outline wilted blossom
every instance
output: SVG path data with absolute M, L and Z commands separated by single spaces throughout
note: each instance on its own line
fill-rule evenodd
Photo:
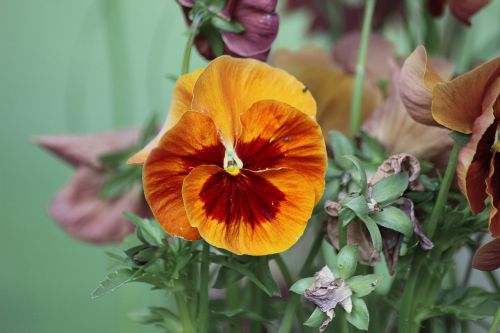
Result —
M 244 30 L 239 32 L 227 30 L 221 25 L 215 26 L 210 19 L 202 23 L 197 36 L 195 40 L 195 44 L 199 52 L 206 58 L 210 60 L 223 54 L 231 55 L 235 57 L 248 58 L 254 58 L 260 60 L 266 60 L 271 48 L 273 42 L 278 34 L 279 24 L 279 17 L 276 11 L 277 0 L 227 0 L 226 4 L 217 15 L 216 19 L 241 25 Z M 192 22 L 189 16 L 190 11 L 195 7 L 196 0 L 176 0 L 182 7 L 187 21 L 191 26 Z
M 489 4 L 492 0 L 427 0 L 427 6 L 430 13 L 434 16 L 441 16 L 444 12 L 445 6 L 447 4 L 452 14 L 465 24 L 471 25 L 470 18 L 479 11 L 485 6 Z
M 352 302 L 351 298 L 352 292 L 344 279 L 335 277 L 328 266 L 324 266 L 320 271 L 315 274 L 315 279 L 311 286 L 304 291 L 305 298 L 313 302 L 319 307 L 321 311 L 325 313 L 327 317 L 320 327 L 320 332 L 324 331 L 335 316 L 334 310 L 338 303 L 341 305 L 347 313 L 351 313 L 352 309 Z
M 137 145 L 140 131 L 136 129 L 132 129 L 89 135 L 66 135 L 38 137 L 34 141 L 40 146 L 75 168 L 75 173 L 72 179 L 56 195 L 49 207 L 49 214 L 62 228 L 71 237 L 87 242 L 99 244 L 106 244 L 120 241 L 134 230 L 134 225 L 123 216 L 124 210 L 144 217 L 150 215 L 143 196 L 140 181 L 133 187 L 114 198 L 106 199 L 101 195 L 102 189 L 111 173 L 101 161 L 100 157 L 106 155 L 130 149 Z

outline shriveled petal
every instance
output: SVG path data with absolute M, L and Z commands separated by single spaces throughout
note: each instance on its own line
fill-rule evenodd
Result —
M 497 149 L 493 154 L 490 164 L 490 171 L 486 180 L 486 192 L 490 199 L 489 229 L 491 233 L 494 237 L 500 237 L 500 153 Z M 498 260 L 500 261 L 500 257 Z
M 199 239 L 199 234 L 196 228 L 191 227 L 187 218 L 182 197 L 182 186 L 184 179 L 195 167 L 205 164 L 218 165 L 222 166 L 225 152 L 224 147 L 221 142 L 213 121 L 206 115 L 198 112 L 188 111 L 182 117 L 177 124 L 162 137 L 156 148 L 152 150 L 144 165 L 143 180 L 145 195 L 154 215 L 162 227 L 171 235 L 191 240 Z
M 471 133 L 473 129 L 474 121 L 484 112 L 485 108 L 491 107 L 497 99 L 500 92 L 500 56 L 495 59 L 483 64 L 471 71 L 458 77 L 451 81 L 437 85 L 433 91 L 432 111 L 432 115 L 437 122 L 442 125 L 453 130 L 464 133 Z M 497 112 L 497 117 L 500 117 L 500 108 Z
M 309 46 L 298 51 L 292 51 L 284 49 L 278 50 L 272 54 L 269 60 L 271 64 L 284 69 L 299 79 L 313 95 L 318 105 L 318 110 L 316 118 L 326 136 L 329 130 L 335 129 L 347 133 L 349 126 L 349 121 L 354 78 L 350 74 L 346 74 L 333 64 L 328 53 L 321 48 Z M 362 119 L 366 120 L 370 114 L 380 103 L 382 98 L 379 89 L 374 85 L 368 82 L 365 86 L 363 94 Z
M 389 80 L 391 73 L 390 62 L 394 60 L 394 48 L 393 44 L 385 39 L 380 35 L 375 33 L 371 33 L 369 40 L 366 67 L 366 77 L 374 81 L 383 80 Z M 356 69 L 360 37 L 360 32 L 352 32 L 343 36 L 335 45 L 333 51 L 333 59 L 343 70 L 349 73 L 355 73 Z
M 489 242 L 484 245 L 478 249 L 473 258 L 472 267 L 479 270 L 484 271 L 493 271 L 500 268 L 500 238 L 496 238 Z
M 421 169 L 419 160 L 414 156 L 410 154 L 404 153 L 399 154 L 391 156 L 387 159 L 379 166 L 374 174 L 369 178 L 368 182 L 371 186 L 384 179 L 392 175 L 397 174 L 403 172 L 408 172 L 409 176 L 409 183 L 408 188 L 414 191 L 423 191 L 423 186 L 419 180 L 420 174 Z
M 491 0 L 448 0 L 448 4 L 451 12 L 459 19 L 466 24 L 471 25 L 470 18 L 485 6 L 491 2 Z
M 133 232 L 135 226 L 123 216 L 123 211 L 129 211 L 145 217 L 145 202 L 140 189 L 136 188 L 115 199 L 107 200 L 101 198 L 100 193 L 107 178 L 107 174 L 87 167 L 80 167 L 71 180 L 55 197 L 50 205 L 49 213 L 65 232 L 74 238 L 87 242 L 99 244 L 106 244 L 119 242 L 126 236 Z
M 401 99 L 399 82 L 400 80 L 400 71 L 395 64 L 392 68 L 393 72 L 389 88 L 389 95 L 383 104 L 373 112 L 369 119 L 363 125 L 363 129 L 376 138 L 382 145 L 389 155 L 393 155 L 403 153 L 407 153 L 413 155 L 419 159 L 431 160 L 437 163 L 450 150 L 453 143 L 452 139 L 448 136 L 449 130 L 442 128 L 423 125 L 414 120 L 408 113 Z
M 185 178 L 182 192 L 186 209 L 191 225 L 197 228 L 204 239 L 214 246 L 228 250 L 236 254 L 265 255 L 282 252 L 292 246 L 304 232 L 308 220 L 311 215 L 314 204 L 314 193 L 308 181 L 298 173 L 289 169 L 279 169 L 254 172 L 242 168 L 239 174 L 234 176 L 219 167 L 206 165 L 197 167 Z
M 222 32 L 222 37 L 228 49 L 241 57 L 253 57 L 269 50 L 278 33 L 279 23 L 279 15 L 275 12 L 277 0 L 229 0 L 227 7 L 233 6 L 231 18 L 241 24 L 245 29 L 242 33 Z
M 239 118 L 241 114 L 247 111 L 253 103 L 262 100 L 270 99 L 286 103 L 298 109 L 313 118 L 316 113 L 316 104 L 310 92 L 304 90 L 304 85 L 292 76 L 284 71 L 252 59 L 238 59 L 227 56 L 221 56 L 210 63 L 197 81 L 194 88 L 192 110 L 208 113 L 222 134 L 227 144 L 232 144 L 239 133 L 241 127 Z
M 203 69 L 198 69 L 188 74 L 182 75 L 177 81 L 173 91 L 171 106 L 165 122 L 157 136 L 140 151 L 131 157 L 127 161 L 129 164 L 142 165 L 146 160 L 151 150 L 155 148 L 163 135 L 179 121 L 183 114 L 191 109 L 191 104 L 193 96 L 193 89 L 196 82 L 203 71 Z
M 400 88 L 401 98 L 408 112 L 417 122 L 428 125 L 439 126 L 432 116 L 431 107 L 433 100 L 432 92 L 435 86 L 443 81 L 432 67 L 427 55 L 425 48 L 419 45 L 415 50 L 405 61 L 401 70 L 400 83 Z
M 472 135 L 469 142 L 463 147 L 459 153 L 457 165 L 458 184 L 462 192 L 466 197 L 473 212 L 478 213 L 482 211 L 485 207 L 484 201 L 486 197 L 486 185 L 485 181 L 489 174 L 490 163 L 492 156 L 491 150 L 496 134 L 497 126 L 492 107 L 475 120 L 472 131 Z
M 242 133 L 235 146 L 237 154 L 242 161 L 245 169 L 256 171 L 274 168 L 289 168 L 298 172 L 310 182 L 315 194 L 316 202 L 321 198 L 324 190 L 324 175 L 326 171 L 327 161 L 325 143 L 319 127 L 316 122 L 300 111 L 284 103 L 269 100 L 258 102 L 252 105 L 249 110 L 241 115 Z
M 138 141 L 140 133 L 140 128 L 132 128 L 124 130 L 114 131 L 96 134 L 43 136 L 34 138 L 34 142 L 74 167 L 85 166 L 96 169 L 103 169 L 100 157 L 107 154 L 121 151 L 132 148 Z

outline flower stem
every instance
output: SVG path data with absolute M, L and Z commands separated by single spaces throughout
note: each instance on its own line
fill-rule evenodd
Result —
M 445 174 L 443 178 L 437 198 L 430 219 L 429 223 L 427 225 L 427 233 L 428 237 L 432 239 L 433 236 L 445 207 L 447 201 L 449 189 L 454 178 L 457 162 L 458 155 L 460 150 L 467 141 L 462 139 L 463 138 L 456 137 L 457 133 L 452 133 L 454 138 L 454 144 L 449 158 L 448 163 Z
M 198 33 L 199 28 L 202 17 L 201 15 L 196 15 L 193 20 L 191 25 L 187 42 L 185 47 L 183 59 L 181 75 L 187 74 L 189 71 L 191 55 L 191 51 L 194 43 L 195 38 Z
M 210 250 L 210 246 L 207 242 L 203 242 L 202 257 L 201 256 L 200 283 L 199 308 L 198 317 L 199 333 L 208 333 L 209 313 L 208 285 L 209 281 L 209 270 Z
M 361 125 L 363 94 L 363 84 L 365 73 L 365 67 L 372 20 L 375 4 L 375 0 L 366 0 L 361 36 L 360 40 L 356 71 L 353 94 L 352 95 L 350 121 L 350 134 L 353 136 L 358 133 Z
M 489 333 L 494 333 L 498 332 L 498 328 L 500 327 L 500 307 L 497 311 L 491 326 L 488 332 Z
M 285 262 L 280 254 L 278 254 L 274 256 L 276 263 L 282 274 L 286 284 L 290 287 L 293 283 L 293 280 L 290 272 Z
M 189 309 L 185 297 L 184 288 L 182 288 L 178 291 L 174 292 L 174 296 L 178 313 L 180 318 L 184 333 L 194 333 L 195 331 L 193 326 L 193 322 L 189 314 Z
M 287 304 L 284 315 L 283 319 L 279 328 L 278 333 L 287 333 L 291 332 L 297 309 L 300 304 L 300 295 L 292 294 Z M 323 239 L 323 234 L 319 232 L 311 247 L 309 252 L 301 269 L 299 273 L 299 278 L 303 278 L 306 274 L 307 275 L 311 268 L 314 260 L 321 247 Z

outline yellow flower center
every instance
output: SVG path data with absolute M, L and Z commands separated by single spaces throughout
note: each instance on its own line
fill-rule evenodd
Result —
M 224 159 L 224 169 L 230 174 L 234 176 L 239 174 L 240 170 L 243 166 L 243 164 L 241 160 L 236 154 L 236 153 L 233 148 L 228 148 L 230 149 L 226 149 L 226 151 Z

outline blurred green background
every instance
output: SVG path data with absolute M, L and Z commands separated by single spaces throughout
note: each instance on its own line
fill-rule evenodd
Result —
M 150 293 L 147 288 L 133 285 L 100 299 L 90 300 L 90 292 L 105 275 L 108 266 L 104 249 L 72 240 L 46 215 L 47 207 L 53 195 L 71 176 L 71 169 L 30 143 L 34 135 L 92 132 L 141 124 L 154 110 L 163 115 L 167 111 L 173 83 L 166 77 L 179 74 L 186 29 L 180 10 L 173 0 L 0 0 L 0 147 L 2 158 L 0 165 L 0 198 L 2 217 L 0 228 L 0 333 L 86 332 L 152 332 L 156 330 L 132 323 L 126 316 L 129 311 L 143 306 L 161 302 L 161 294 Z M 275 47 L 296 48 L 312 40 L 304 36 L 308 23 L 305 14 L 282 16 L 282 23 Z M 480 29 L 488 29 L 488 21 L 478 16 L 474 21 Z M 204 61 L 195 54 L 191 67 L 204 65 Z M 314 38 L 321 44 L 326 39 Z M 496 11 L 500 1 L 496 0 Z

